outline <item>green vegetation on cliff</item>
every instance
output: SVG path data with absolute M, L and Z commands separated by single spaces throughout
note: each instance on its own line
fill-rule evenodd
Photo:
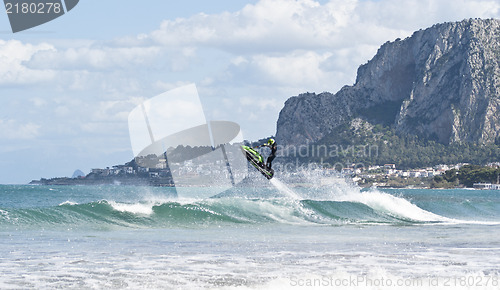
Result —
M 374 126 L 367 122 L 358 120 L 356 124 L 340 126 L 315 144 L 309 146 L 308 152 L 314 152 L 308 156 L 299 156 L 300 162 L 319 162 L 331 164 L 340 164 L 349 165 L 353 163 L 367 166 L 371 165 L 396 164 L 398 169 L 424 168 L 441 164 L 456 164 L 460 163 L 483 164 L 500 161 L 500 146 L 496 144 L 483 145 L 471 143 L 454 143 L 447 145 L 431 140 L 426 140 L 414 135 L 397 135 L 394 129 L 379 124 Z M 296 157 L 284 152 L 284 158 Z M 320 152 L 317 148 L 329 148 Z
M 435 176 L 433 182 L 432 187 L 454 187 L 459 184 L 463 185 L 467 187 L 472 187 L 474 183 L 496 183 L 500 174 L 500 168 L 496 168 L 476 165 L 463 165 L 459 170 L 453 169 L 446 171 L 444 175 L 440 176 Z

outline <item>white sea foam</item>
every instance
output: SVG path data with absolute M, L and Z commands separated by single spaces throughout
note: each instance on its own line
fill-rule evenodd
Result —
M 447 222 L 453 220 L 422 209 L 403 198 L 394 196 L 390 194 L 381 192 L 377 190 L 372 190 L 367 192 L 349 193 L 340 197 L 340 201 L 347 201 L 363 203 L 375 210 L 395 217 L 406 218 L 417 221 L 438 222 Z
M 129 212 L 135 214 L 146 215 L 150 215 L 154 213 L 153 207 L 174 202 L 182 205 L 193 204 L 204 199 L 199 198 L 181 197 L 170 197 L 162 196 L 146 191 L 144 195 L 141 200 L 125 201 L 107 201 L 113 209 L 122 212 Z
M 134 203 L 130 204 L 126 203 L 122 203 L 113 201 L 109 201 L 109 203 L 112 207 L 114 209 L 118 211 L 125 212 L 129 212 L 134 214 L 151 215 L 153 212 L 153 206 L 155 206 L 155 203 Z
M 60 202 L 59 206 L 66 205 L 77 205 L 78 203 L 70 201 L 66 201 L 61 203 Z
M 445 217 L 423 209 L 403 198 L 399 197 L 373 189 L 369 191 L 361 193 L 350 194 L 345 197 L 350 201 L 360 202 L 369 206 L 375 210 L 381 212 L 398 217 L 407 218 L 417 221 L 428 222 L 438 222 L 441 224 L 466 224 L 489 225 L 500 225 L 500 222 L 492 221 L 465 220 Z
M 280 191 L 280 193 L 288 197 L 289 198 L 296 200 L 300 200 L 300 196 L 296 193 L 289 187 L 278 179 L 276 178 L 274 178 L 270 180 L 271 184 Z
M 374 189 L 365 192 L 361 192 L 361 188 L 354 184 L 348 182 L 343 178 L 338 178 L 336 183 L 325 186 L 321 185 L 321 174 L 315 171 L 306 171 L 301 175 L 310 183 L 311 187 L 299 194 L 282 181 L 276 178 L 269 180 L 279 191 L 283 195 L 292 200 L 301 200 L 306 199 L 356 202 L 364 204 L 376 211 L 385 214 L 398 218 L 408 219 L 421 222 L 437 222 L 440 224 L 467 224 L 490 225 L 499 225 L 500 222 L 490 221 L 464 220 L 446 217 L 423 209 L 404 198 L 400 197 Z
M 349 186 L 343 186 L 343 193 L 339 195 L 335 195 L 334 200 L 339 201 L 357 202 L 362 203 L 379 212 L 396 217 L 410 219 L 415 221 L 428 222 L 436 222 L 450 224 L 467 224 L 490 225 L 499 225 L 500 222 L 488 221 L 463 220 L 442 216 L 423 209 L 403 198 L 399 197 L 374 189 L 364 192 L 363 192 L 351 185 Z
M 410 219 L 415 221 L 430 222 L 455 222 L 456 220 L 444 217 L 425 210 L 420 208 L 409 201 L 401 197 L 397 197 L 390 194 L 379 191 L 375 189 L 365 192 L 361 192 L 359 187 L 353 184 L 347 183 L 345 179 L 339 178 L 337 183 L 329 185 L 328 187 L 320 185 L 320 177 L 314 172 L 306 172 L 304 175 L 312 185 L 310 189 L 302 194 L 306 199 L 340 201 L 355 202 L 362 203 L 379 212 L 396 217 Z M 275 178 L 270 181 L 281 193 L 292 199 L 300 199 L 300 196 L 289 187 L 278 179 Z
M 252 223 L 262 218 L 263 219 L 275 221 L 284 224 L 292 224 L 296 225 L 301 224 L 312 224 L 296 214 L 298 210 L 302 210 L 296 200 L 270 199 L 264 199 L 254 200 L 242 198 L 218 198 L 216 199 L 208 199 L 198 203 L 203 209 L 203 205 L 207 205 L 212 208 L 220 208 L 224 211 L 221 213 L 212 211 L 212 213 L 227 215 L 232 217 L 241 221 L 246 221 Z
M 9 214 L 7 211 L 3 210 L 0 209 L 0 216 L 1 216 L 8 220 L 10 219 Z
M 258 207 L 253 209 L 256 215 L 263 215 L 275 221 L 285 224 L 308 224 L 310 223 L 301 218 L 294 215 L 295 206 L 291 205 L 275 204 L 269 201 L 260 201 L 256 204 Z M 251 202 L 254 204 L 256 202 Z

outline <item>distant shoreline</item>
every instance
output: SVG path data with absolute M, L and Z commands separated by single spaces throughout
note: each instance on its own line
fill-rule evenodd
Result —
M 170 180 L 153 180 L 149 178 L 133 177 L 124 177 L 102 178 L 98 179 L 78 178 L 59 177 L 59 178 L 42 179 L 38 180 L 33 180 L 27 184 L 30 185 L 52 185 L 57 186 L 84 185 L 82 186 L 91 185 L 118 185 L 147 186 L 170 187 L 174 186 Z
M 313 170 L 314 178 L 318 180 L 312 183 L 301 174 L 292 174 L 288 176 L 280 176 L 279 170 L 275 178 L 281 178 L 291 186 L 308 186 L 313 183 L 322 185 L 337 184 L 340 179 L 348 179 L 362 188 L 390 188 L 397 189 L 401 188 L 410 189 L 416 188 L 425 189 L 439 189 L 472 188 L 476 187 L 486 189 L 496 189 L 500 179 L 500 167 L 497 163 L 490 166 L 484 166 L 464 164 L 459 164 L 452 166 L 440 166 L 447 168 L 438 170 L 430 169 L 415 169 L 407 171 L 396 170 L 395 164 L 386 164 L 382 166 L 374 166 L 370 169 L 345 168 L 340 172 L 326 168 Z M 47 179 L 33 180 L 27 184 L 34 185 L 129 185 L 163 187 L 174 187 L 175 185 L 172 174 L 167 167 L 158 171 L 146 171 L 139 167 L 120 166 L 121 170 L 107 169 L 94 169 L 87 175 L 73 178 L 65 177 L 59 177 Z M 199 181 L 193 185 L 204 186 L 202 175 L 193 173 L 194 175 L 185 175 L 185 179 L 193 178 Z M 251 184 L 254 179 L 247 175 L 245 184 Z M 213 184 L 208 182 L 205 186 L 209 186 Z
M 34 180 L 26 184 L 14 184 L 17 185 L 31 185 L 54 186 L 96 186 L 100 185 L 121 186 L 142 186 L 165 187 L 175 187 L 174 183 L 162 183 L 157 181 L 155 182 L 150 179 L 144 178 L 114 178 L 95 180 L 91 180 L 84 178 L 76 178 L 61 177 L 57 178 Z M 480 189 L 470 188 L 464 186 L 450 187 L 431 187 L 429 184 L 424 186 L 409 185 L 405 186 L 381 185 L 378 184 L 374 186 L 365 184 L 355 183 L 360 187 L 364 189 L 374 188 L 383 189 L 435 189 L 439 190 L 446 189 L 462 189 L 478 190 Z M 314 186 L 313 184 L 303 183 L 292 183 L 288 184 L 292 187 L 303 187 Z M 203 185 L 199 185 L 200 187 L 204 187 Z M 347 177 L 347 178 L 352 180 L 352 178 Z

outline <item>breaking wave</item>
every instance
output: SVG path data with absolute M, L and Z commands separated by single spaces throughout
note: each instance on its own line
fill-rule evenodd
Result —
M 266 196 L 256 197 L 249 194 L 245 197 L 245 192 L 249 192 L 253 189 L 240 189 L 223 197 L 200 199 L 163 199 L 125 202 L 106 199 L 82 203 L 67 201 L 54 206 L 27 208 L 0 208 L 0 223 L 1 227 L 14 226 L 19 228 L 42 227 L 48 229 L 52 227 L 77 228 L 99 228 L 106 229 L 117 227 L 150 228 L 175 227 L 201 227 L 227 225 L 280 223 L 298 225 L 328 225 L 337 226 L 353 224 L 424 224 L 447 223 L 500 223 L 498 202 L 490 201 L 452 203 L 445 199 L 431 202 L 417 201 L 390 193 L 374 190 L 363 192 L 348 186 L 340 190 L 330 191 L 316 188 L 294 189 L 286 188 L 284 195 L 274 189 L 258 189 L 257 192 L 269 192 Z M 463 220 L 460 216 L 468 218 Z

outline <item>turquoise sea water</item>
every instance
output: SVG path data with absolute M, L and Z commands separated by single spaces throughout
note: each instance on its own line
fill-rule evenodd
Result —
M 205 188 L 192 188 L 192 195 L 176 197 L 172 188 L 112 186 L 59 186 L 0 185 L 0 289 L 55 288 L 99 289 L 103 288 L 204 289 L 424 289 L 500 289 L 500 191 L 402 189 L 398 190 L 363 190 L 348 184 L 295 188 L 276 180 L 269 186 L 258 188 L 237 188 L 214 197 L 206 197 Z

